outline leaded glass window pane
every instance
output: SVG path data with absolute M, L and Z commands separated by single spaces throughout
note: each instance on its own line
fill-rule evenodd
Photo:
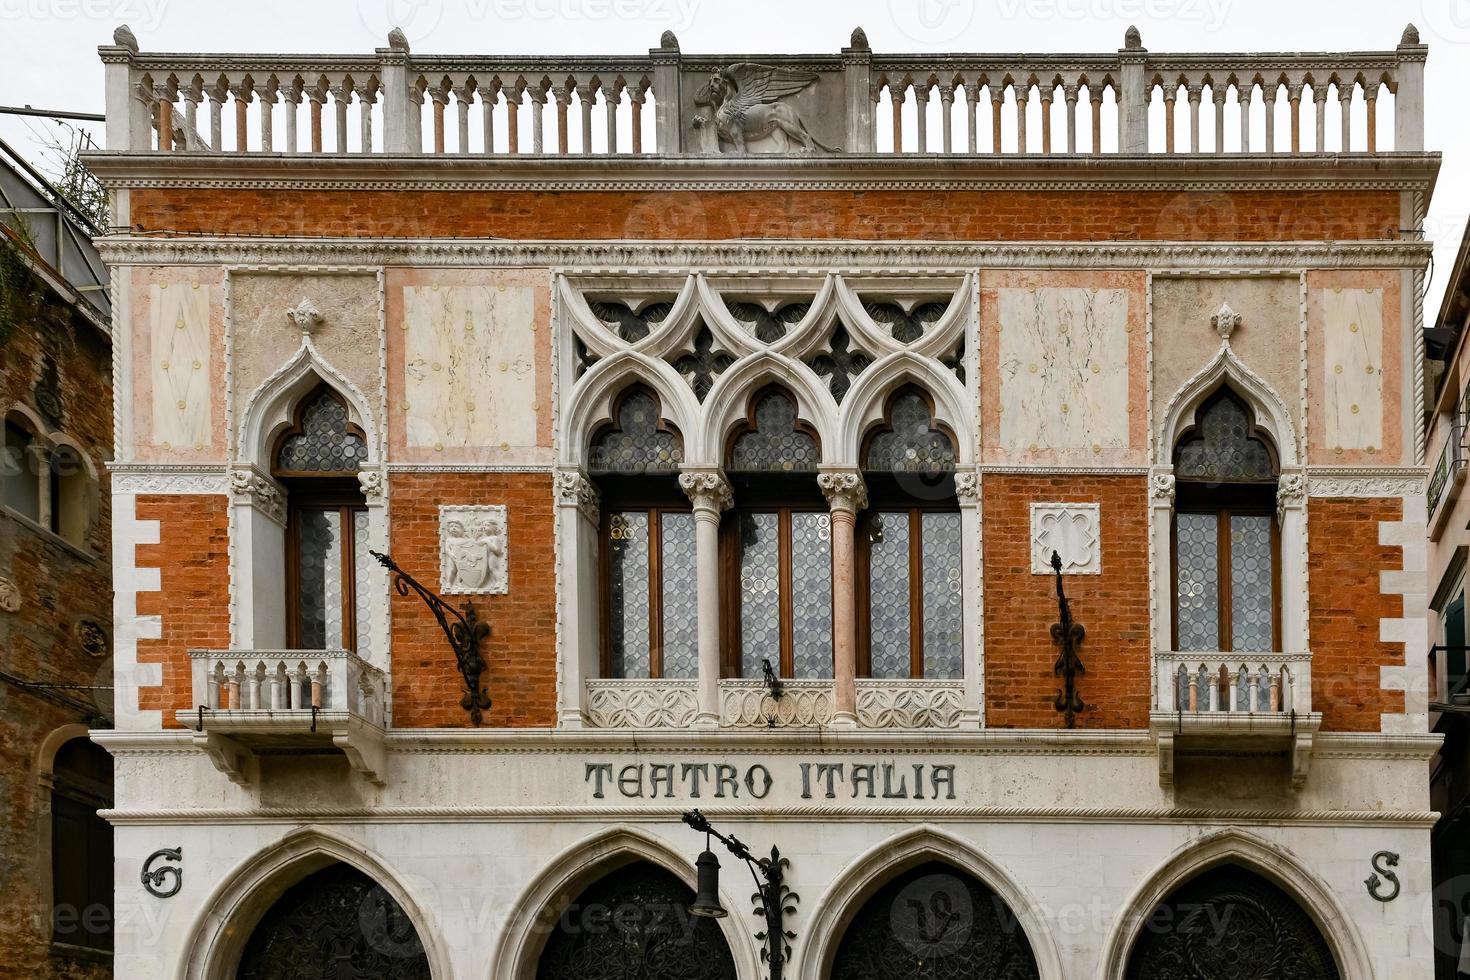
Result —
M 322 390 L 302 410 L 301 431 L 287 437 L 282 443 L 277 455 L 276 465 L 278 470 L 288 472 L 340 473 L 356 472 L 367 457 L 366 445 L 360 436 L 351 431 L 346 405 L 331 392 Z
M 682 456 L 678 437 L 672 432 L 660 429 L 660 415 L 658 402 L 644 391 L 634 391 L 625 396 L 619 404 L 616 428 L 607 429 L 594 439 L 589 451 L 588 467 L 592 472 L 621 473 L 670 473 L 677 472 Z
M 341 513 L 336 510 L 303 510 L 298 512 L 298 564 L 299 610 L 298 635 L 302 649 L 329 649 L 342 647 L 342 580 Z
M 869 444 L 865 468 L 872 471 L 913 472 L 946 472 L 954 469 L 956 462 L 955 448 L 949 437 L 942 432 L 932 429 L 933 421 L 924 398 L 918 392 L 908 391 L 895 398 L 891 407 L 891 430 L 877 433 Z
M 791 515 L 791 537 L 793 637 L 793 676 L 797 678 L 830 678 L 832 674 L 832 580 L 830 516 L 826 513 L 798 512 Z
M 662 612 L 662 676 L 666 678 L 695 678 L 698 670 L 697 569 L 695 521 L 691 513 L 664 513 L 660 520 L 660 557 Z
M 370 583 L 372 579 L 374 561 L 369 553 L 370 545 L 368 535 L 368 513 L 363 510 L 352 511 L 354 546 L 353 550 L 354 572 L 354 597 L 355 613 L 354 620 L 356 643 L 355 650 L 359 655 L 368 656 L 371 652 Z
M 609 621 L 612 676 L 618 678 L 646 678 L 650 676 L 651 660 L 649 569 L 649 515 L 641 511 L 628 511 L 611 514 L 608 527 L 609 569 Z
M 957 679 L 963 676 L 962 648 L 963 622 L 961 561 L 961 517 L 955 512 L 923 513 L 921 520 L 922 537 L 921 548 L 923 588 L 923 643 L 924 677 L 937 679 Z
M 1268 481 L 1276 479 L 1276 470 L 1271 452 L 1266 443 L 1253 435 L 1249 409 L 1240 401 L 1227 392 L 1206 405 L 1197 417 L 1197 427 L 1194 434 L 1180 443 L 1175 453 L 1175 474 L 1178 479 L 1211 482 L 1246 481 Z
M 762 397 L 756 404 L 754 412 L 755 428 L 738 436 L 730 452 L 730 469 L 736 471 L 798 472 L 814 472 L 820 460 L 819 448 L 812 436 L 798 428 L 797 406 L 794 400 L 783 394 L 773 392 Z
M 1231 547 L 1231 596 L 1232 650 L 1242 652 L 1264 652 L 1274 648 L 1274 567 L 1272 541 L 1273 518 L 1268 515 L 1232 515 L 1230 521 Z
M 911 672 L 910 549 L 909 516 L 907 512 L 883 512 L 873 516 L 870 523 L 869 568 L 869 673 L 874 678 L 908 678 Z
M 1185 651 L 1215 651 L 1220 649 L 1219 622 L 1219 562 L 1218 515 L 1181 513 L 1176 518 L 1177 587 L 1177 629 L 1179 649 Z
M 779 564 L 780 560 L 779 515 L 775 513 L 742 513 L 740 517 L 740 598 L 741 672 L 743 677 L 761 677 L 762 659 L 769 659 L 775 668 L 780 664 L 780 609 Z

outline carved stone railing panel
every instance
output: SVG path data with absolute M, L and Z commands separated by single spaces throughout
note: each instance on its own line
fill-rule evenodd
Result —
M 1159 652 L 1155 655 L 1157 685 L 1156 710 L 1163 712 L 1254 714 L 1282 714 L 1295 711 L 1300 715 L 1311 713 L 1311 655 L 1307 653 L 1227 653 Z
M 380 727 L 385 726 L 387 694 L 384 672 L 347 650 L 190 650 L 196 702 L 215 714 L 259 714 L 311 716 L 313 707 L 319 712 L 336 713 Z
M 594 728 L 633 729 L 683 729 L 693 724 L 698 710 L 696 685 L 693 681 L 600 679 L 587 681 L 587 722 Z
M 834 684 L 830 681 L 784 680 L 781 699 L 774 699 L 763 682 L 752 680 L 723 680 L 721 684 L 721 726 L 739 728 L 825 727 L 831 725 L 835 712 Z
M 954 729 L 959 727 L 964 695 L 963 681 L 888 680 L 858 679 L 857 684 L 857 714 L 860 727 L 878 729 Z
M 400 31 L 373 54 L 300 56 L 142 53 L 125 27 L 99 52 L 107 70 L 107 147 L 114 151 L 278 152 L 491 155 L 625 153 L 1029 153 L 1370 152 L 1423 150 L 1423 46 L 1411 26 L 1393 50 L 1343 53 L 1235 54 L 1151 54 L 1131 28 L 1121 49 L 1090 55 L 875 54 L 859 30 L 838 55 L 684 55 L 670 32 L 648 54 L 623 57 L 478 57 L 414 56 Z M 1392 95 L 1394 133 L 1378 131 L 1379 108 Z M 937 127 L 929 110 L 938 102 Z

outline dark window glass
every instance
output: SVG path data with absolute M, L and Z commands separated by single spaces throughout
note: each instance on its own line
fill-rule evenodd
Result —
M 895 396 L 890 406 L 890 427 L 875 434 L 869 441 L 864 469 L 870 471 L 934 473 L 952 471 L 956 464 L 955 448 L 949 436 L 935 427 L 931 413 L 923 395 L 912 389 Z
M 35 440 L 31 433 L 8 421 L 5 425 L 4 457 L 0 461 L 0 487 L 3 491 L 3 501 L 4 505 L 33 521 L 40 521 L 40 484 L 35 466 L 36 462 L 31 450 Z
M 753 426 L 735 439 L 730 453 L 729 470 L 744 472 L 815 472 L 820 461 L 820 453 L 816 440 L 798 424 L 796 401 L 783 392 L 771 392 L 758 398 L 753 413 Z
M 113 840 L 111 826 L 98 815 L 98 810 L 112 807 L 112 761 L 107 752 L 84 737 L 68 741 L 58 753 L 53 766 L 51 857 L 53 905 L 52 938 L 58 943 L 106 951 L 113 949 Z
M 331 391 L 323 388 L 306 402 L 300 413 L 299 430 L 289 434 L 281 441 L 276 458 L 276 470 L 285 473 L 346 473 L 358 471 L 367 456 L 365 441 L 351 425 L 345 403 Z
M 1249 408 L 1227 390 L 1214 397 L 1202 407 L 1197 415 L 1195 432 L 1179 443 L 1175 456 L 1175 474 L 1177 479 L 1206 482 L 1252 482 L 1275 481 L 1277 475 L 1274 456 L 1269 446 L 1254 434 Z
M 661 427 L 660 409 L 656 400 L 646 392 L 636 390 L 622 397 L 617 408 L 616 427 L 606 428 L 593 440 L 589 453 L 588 469 L 595 473 L 671 473 L 677 471 L 682 457 L 678 436 L 672 431 Z
M 606 637 L 608 676 L 618 678 L 694 678 L 698 671 L 695 519 L 690 511 L 620 509 L 608 513 L 604 524 L 607 608 Z

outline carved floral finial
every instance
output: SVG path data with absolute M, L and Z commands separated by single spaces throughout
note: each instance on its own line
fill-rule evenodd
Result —
M 1412 22 L 1407 24 L 1401 36 L 1400 45 L 1405 46 L 1419 45 L 1421 41 L 1419 32 L 1416 26 Z
M 678 51 L 680 47 L 678 39 L 672 30 L 665 30 L 662 34 L 660 40 L 660 47 L 664 49 Z
M 1143 45 L 1140 32 L 1136 25 L 1130 25 L 1125 33 L 1125 48 L 1131 50 L 1141 49 Z
M 1236 313 L 1227 303 L 1223 303 L 1219 309 L 1211 318 L 1211 324 L 1225 342 L 1229 342 L 1233 333 L 1239 326 L 1241 322 L 1241 315 Z
M 862 27 L 858 26 L 852 32 L 850 43 L 850 47 L 857 50 L 869 50 L 870 46 L 866 33 Z
M 324 317 L 316 306 L 308 298 L 303 298 L 295 308 L 287 310 L 286 315 L 289 321 L 293 324 L 304 334 L 310 335 L 324 321 Z
M 390 48 L 404 52 L 406 55 L 410 50 L 410 45 L 405 33 L 398 27 L 393 27 L 388 34 L 388 43 Z
M 137 53 L 139 49 L 136 37 L 127 24 L 122 24 L 117 27 L 113 34 L 114 44 L 120 46 L 130 49 L 132 52 Z

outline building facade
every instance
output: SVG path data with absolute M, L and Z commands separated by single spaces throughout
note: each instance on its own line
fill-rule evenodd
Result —
M 106 269 L 90 240 L 98 230 L 39 174 L 0 143 L 0 409 L 4 413 L 5 441 L 0 460 L 0 811 L 0 918 L 0 962 L 14 975 L 54 980 L 111 976 L 111 828 L 96 814 L 113 803 L 111 757 L 88 738 L 88 731 L 111 725 L 110 494 L 106 466 L 112 455 L 110 311 Z
M 1424 47 L 1411 27 L 1394 50 L 1349 54 L 1159 55 L 1133 31 L 1105 55 L 881 55 L 859 30 L 837 55 L 688 56 L 670 33 L 647 56 L 512 58 L 423 56 L 399 33 L 365 57 L 147 54 L 125 28 L 106 46 L 108 151 L 88 161 L 113 192 L 118 228 L 102 247 L 114 273 L 118 447 L 113 484 L 117 730 L 95 735 L 116 760 L 118 978 L 352 975 L 451 978 L 874 976 L 1161 977 L 1185 961 L 1199 974 L 1419 979 L 1431 970 L 1428 634 L 1421 223 L 1439 164 L 1422 134 Z M 723 919 L 689 917 L 705 835 L 680 821 L 693 808 L 785 872 L 757 915 L 737 856 L 697 896 Z

